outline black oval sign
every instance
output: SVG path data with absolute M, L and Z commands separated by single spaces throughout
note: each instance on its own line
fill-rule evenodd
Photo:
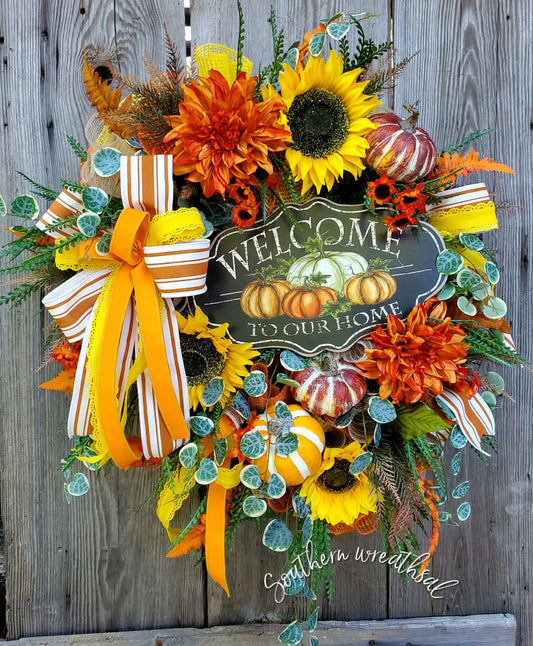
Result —
M 401 233 L 393 233 L 361 205 L 339 205 L 321 197 L 300 205 L 289 204 L 273 213 L 265 224 L 257 224 L 242 232 L 235 228 L 221 232 L 213 242 L 207 278 L 208 291 L 194 299 L 214 325 L 229 323 L 228 334 L 235 342 L 252 342 L 257 349 L 272 347 L 290 349 L 308 357 L 325 350 L 344 350 L 383 322 L 390 313 L 404 319 L 415 304 L 422 302 L 439 291 L 447 279 L 436 270 L 435 262 L 438 254 L 446 248 L 440 234 L 426 223 L 408 227 Z

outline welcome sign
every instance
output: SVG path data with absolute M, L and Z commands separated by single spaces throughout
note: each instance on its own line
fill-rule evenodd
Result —
M 235 342 L 252 342 L 256 348 L 274 347 L 290 349 L 309 357 L 324 350 L 344 350 L 384 321 L 389 313 L 404 319 L 414 305 L 439 292 L 446 280 L 434 266 L 438 254 L 445 249 L 441 235 L 426 222 L 394 234 L 361 205 L 340 205 L 320 197 L 300 205 L 285 205 L 285 211 L 278 209 L 264 222 L 242 232 L 236 228 L 222 232 L 213 242 L 207 278 L 208 292 L 194 298 L 213 324 L 229 323 L 228 333 Z

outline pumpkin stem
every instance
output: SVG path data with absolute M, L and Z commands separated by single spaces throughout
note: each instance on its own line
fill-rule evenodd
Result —
M 417 103 L 413 106 L 404 102 L 403 107 L 408 111 L 409 115 L 407 119 L 400 121 L 400 126 L 405 130 L 410 132 L 414 132 L 418 121 L 419 113 L 416 107 Z

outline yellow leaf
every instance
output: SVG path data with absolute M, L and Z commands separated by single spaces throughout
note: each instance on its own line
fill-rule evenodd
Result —
M 76 368 L 66 368 L 54 378 L 40 385 L 39 387 L 44 389 L 61 391 L 67 393 L 72 393 L 73 390 Z

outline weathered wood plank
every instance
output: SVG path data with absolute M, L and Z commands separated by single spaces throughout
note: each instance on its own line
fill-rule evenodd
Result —
M 321 644 L 332 646 L 367 646 L 371 644 L 386 644 L 390 646 L 405 646 L 412 643 L 418 646 L 480 646 L 515 646 L 516 620 L 512 615 L 479 615 L 466 617 L 426 618 L 399 620 L 344 622 L 320 622 L 315 633 Z M 46 638 L 30 638 L 6 642 L 6 646 L 90 646 L 122 644 L 133 646 L 242 646 L 255 646 L 280 643 L 277 638 L 282 628 L 278 625 L 257 625 L 217 627 L 209 629 L 185 629 L 65 636 Z
M 227 599 L 225 594 L 213 581 L 208 581 L 208 625 L 245 621 L 262 616 L 284 620 L 292 619 L 291 600 L 277 604 L 272 590 L 266 590 L 263 584 L 265 573 L 270 572 L 276 579 L 285 568 L 283 556 L 274 555 L 261 544 L 260 534 L 255 527 L 245 527 L 238 535 L 233 552 L 228 552 L 226 560 L 231 598 Z M 381 618 L 386 616 L 386 605 L 383 601 L 386 587 L 386 569 L 377 564 L 356 564 L 352 561 L 335 566 L 335 595 L 332 603 L 323 602 L 321 617 L 331 619 Z M 365 12 L 369 5 L 362 1 L 315 3 L 302 0 L 288 2 L 278 0 L 272 3 L 277 17 L 278 28 L 284 29 L 286 46 L 300 39 L 319 24 L 320 19 L 332 16 L 340 11 Z M 191 23 L 192 41 L 199 45 L 208 42 L 220 43 L 236 48 L 238 17 L 235 6 L 219 0 L 191 0 Z M 259 3 L 252 0 L 242 1 L 246 30 L 244 54 L 254 62 L 254 73 L 258 73 L 259 65 L 265 66 L 272 58 L 272 38 L 268 21 L 271 3 Z M 372 5 L 372 13 L 381 15 L 365 23 L 369 32 L 378 42 L 388 41 L 390 32 L 389 9 L 387 0 L 381 0 Z M 349 536 L 335 537 L 332 542 L 332 549 L 340 549 L 353 555 L 357 546 L 373 549 L 379 546 L 379 537 L 363 537 L 353 534 Z M 354 589 L 365 590 L 364 594 L 353 594 Z M 306 613 L 302 606 L 302 617 Z M 352 29 L 352 41 L 355 36 Z
M 532 27 L 531 12 L 523 3 L 474 1 L 445 3 L 408 1 L 396 4 L 394 32 L 399 59 L 417 49 L 423 49 L 399 79 L 395 95 L 395 108 L 400 109 L 403 102 L 420 100 L 421 126 L 434 136 L 438 147 L 453 144 L 455 139 L 479 129 L 492 128 L 491 134 L 473 144 L 481 153 L 508 164 L 517 171 L 517 175 L 483 174 L 472 175 L 466 181 L 470 183 L 483 181 L 495 194 L 494 201 L 520 207 L 500 211 L 500 230 L 486 235 L 487 246 L 497 249 L 503 277 L 496 290 L 508 303 L 510 321 L 519 350 L 526 357 L 532 357 L 530 331 L 532 282 L 529 261 L 531 254 L 532 195 L 529 187 L 532 170 L 531 98 L 532 94 L 530 36 Z M 532 558 L 531 525 L 531 444 L 525 435 L 530 426 L 532 386 L 529 370 L 493 368 L 505 376 L 508 391 L 517 403 L 505 399 L 496 414 L 500 451 L 484 466 L 471 451 L 467 451 L 460 476 L 450 479 L 451 484 L 470 479 L 474 485 L 468 497 L 473 509 L 471 519 L 458 527 L 442 527 L 440 547 L 430 569 L 440 580 L 459 579 L 459 585 L 447 591 L 442 600 L 431 600 L 418 585 L 412 584 L 406 589 L 392 576 L 389 597 L 391 616 L 508 611 L 515 613 L 519 619 L 519 644 L 530 644 L 532 639 L 530 575 Z M 452 500 L 441 508 L 453 512 L 459 503 Z
M 134 514 L 155 482 L 155 473 L 116 473 L 100 477 L 88 496 L 66 505 L 58 462 L 68 452 L 70 443 L 59 429 L 66 418 L 67 400 L 60 394 L 40 391 L 37 385 L 57 372 L 48 368 L 35 375 L 43 357 L 43 339 L 38 331 L 46 321 L 37 298 L 17 311 L 0 310 L 2 371 L 2 510 L 5 523 L 9 636 L 184 625 L 203 625 L 203 574 L 192 558 L 170 561 L 164 558 L 168 541 L 152 509 Z M 3 64 L 0 69 L 2 88 L 1 168 L 0 191 L 8 201 L 29 189 L 15 173 L 17 168 L 50 187 L 59 188 L 59 178 L 76 179 L 77 161 L 64 137 L 71 133 L 83 142 L 83 126 L 92 112 L 81 81 L 82 44 L 111 45 L 112 61 L 125 71 L 141 72 L 145 50 L 161 65 L 164 60 L 163 23 L 167 23 L 172 38 L 184 44 L 184 18 L 179 4 L 172 0 L 99 2 L 68 4 L 46 0 L 2 9 L 0 27 Z M 8 235 L 1 232 L 2 244 Z M 187 595 L 177 593 L 187 588 Z

